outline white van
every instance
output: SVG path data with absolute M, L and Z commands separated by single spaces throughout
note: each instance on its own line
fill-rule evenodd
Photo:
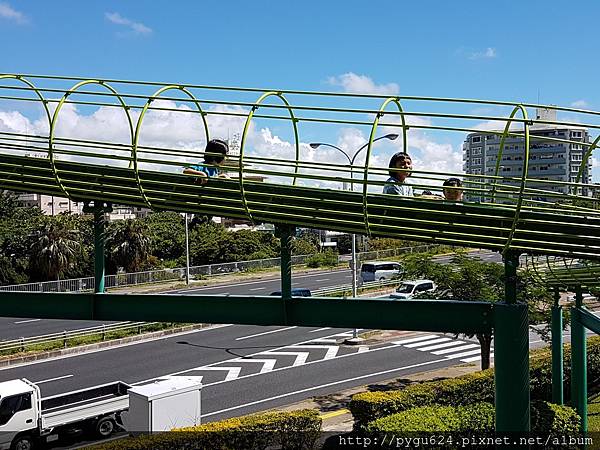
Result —
M 382 281 L 388 280 L 402 276 L 404 273 L 404 269 L 399 262 L 387 261 L 370 261 L 362 264 L 361 269 L 361 277 L 363 282 Z

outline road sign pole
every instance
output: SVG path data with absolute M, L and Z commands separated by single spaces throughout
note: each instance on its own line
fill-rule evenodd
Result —
M 564 401 L 563 382 L 564 377 L 563 372 L 563 340 L 562 331 L 563 325 L 562 306 L 559 305 L 560 294 L 558 289 L 555 289 L 554 300 L 554 304 L 552 307 L 551 326 L 552 344 L 552 401 L 553 403 L 562 405 Z

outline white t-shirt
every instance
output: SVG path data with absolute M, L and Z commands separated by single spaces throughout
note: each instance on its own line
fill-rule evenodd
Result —
M 391 194 L 403 196 L 410 196 L 410 197 L 414 196 L 413 190 L 412 186 L 409 185 L 405 182 L 400 184 L 395 178 L 391 177 L 387 181 L 383 188 L 383 194 Z

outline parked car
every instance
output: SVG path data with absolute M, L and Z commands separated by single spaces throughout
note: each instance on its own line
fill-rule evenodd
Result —
M 395 293 L 391 294 L 389 298 L 396 299 L 409 299 L 413 298 L 416 294 L 424 292 L 434 291 L 437 287 L 435 283 L 431 280 L 422 279 L 422 280 L 403 281 L 400 286 L 396 289 Z
M 382 281 L 389 280 L 395 278 L 401 277 L 405 271 L 403 267 L 399 262 L 387 261 L 370 261 L 362 264 L 361 269 L 361 278 L 363 282 Z
M 310 289 L 304 288 L 293 288 L 292 291 L 292 296 L 295 297 L 311 297 L 312 295 Z M 272 296 L 281 296 L 281 291 L 276 291 L 269 294 Z

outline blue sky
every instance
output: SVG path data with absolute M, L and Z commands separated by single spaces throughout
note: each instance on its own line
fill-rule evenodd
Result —
M 600 42 L 590 19 L 599 16 L 600 4 L 593 1 L 554 2 L 548 1 L 418 1 L 306 1 L 300 2 L 274 1 L 130 1 L 126 2 L 36 1 L 0 0 L 0 38 L 3 42 L 0 72 L 66 75 L 267 88 L 338 91 L 350 90 L 379 91 L 413 95 L 476 98 L 543 103 L 598 109 L 600 101 L 596 80 Z M 460 138 L 436 140 L 439 145 L 451 145 L 454 153 L 459 152 Z M 458 167 L 458 157 L 451 166 L 441 165 L 439 170 Z M 329 136 L 340 144 L 345 136 Z

